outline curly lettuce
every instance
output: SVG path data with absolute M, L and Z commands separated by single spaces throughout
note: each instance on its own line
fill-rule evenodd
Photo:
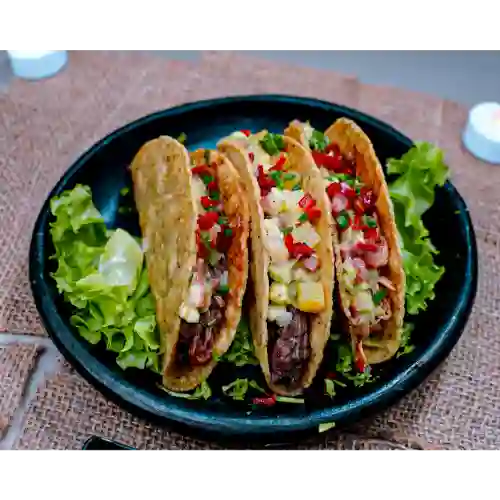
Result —
M 443 267 L 436 264 L 433 258 L 439 253 L 430 240 L 428 231 L 424 225 L 422 218 L 425 213 L 434 203 L 436 187 L 443 186 L 450 172 L 444 162 L 444 154 L 438 147 L 426 142 L 416 142 L 414 146 L 399 159 L 389 159 L 387 165 L 388 174 L 399 176 L 389 184 L 390 195 L 394 206 L 396 224 L 398 229 L 406 278 L 406 312 L 412 316 L 427 308 L 427 303 L 435 298 L 434 287 L 445 271 Z
M 55 220 L 49 225 L 55 252 L 51 259 L 57 260 L 57 269 L 52 275 L 59 291 L 74 308 L 70 321 L 81 336 L 92 345 L 104 341 L 107 349 L 117 354 L 116 362 L 123 370 L 133 367 L 141 369 L 148 368 L 158 372 L 160 345 L 156 322 L 154 301 L 150 291 L 141 247 L 135 238 L 122 229 L 108 231 L 101 215 L 93 203 L 90 187 L 79 185 L 72 189 L 51 200 L 51 211 Z

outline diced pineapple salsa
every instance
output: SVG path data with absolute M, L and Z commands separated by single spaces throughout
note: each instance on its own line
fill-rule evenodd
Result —
M 261 191 L 261 204 L 264 214 L 264 245 L 270 257 L 269 272 L 270 286 L 269 297 L 268 321 L 276 322 L 281 328 L 287 325 L 294 319 L 290 309 L 294 308 L 307 313 L 320 313 L 325 307 L 324 289 L 320 281 L 320 262 L 316 249 L 321 239 L 315 228 L 316 223 L 321 214 L 313 199 L 302 190 L 301 175 L 292 169 L 286 154 L 284 141 L 282 136 L 265 132 L 247 136 L 237 131 L 233 136 L 245 141 L 245 148 L 255 170 L 255 174 Z
M 371 328 L 382 320 L 389 319 L 391 315 L 390 304 L 386 294 L 394 287 L 390 281 L 384 274 L 387 270 L 388 258 L 387 242 L 381 233 L 375 205 L 375 195 L 356 174 L 356 166 L 354 157 L 343 157 L 335 144 L 328 144 L 328 138 L 305 123 L 303 130 L 311 148 L 313 157 L 325 180 L 327 194 L 331 201 L 332 215 L 337 224 L 342 261 L 339 279 L 344 286 L 345 292 L 342 296 L 342 306 L 349 311 L 353 324 L 364 327 L 364 335 L 369 336 Z

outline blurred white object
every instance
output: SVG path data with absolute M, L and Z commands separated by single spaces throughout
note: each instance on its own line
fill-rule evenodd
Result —
M 53 76 L 63 68 L 67 62 L 68 56 L 67 51 L 7 51 L 13 72 L 17 76 L 24 79 L 35 80 Z
M 470 110 L 468 120 L 463 135 L 463 142 L 466 148 L 475 156 L 484 161 L 495 164 L 500 164 L 500 104 L 493 102 L 485 102 L 475 106 Z

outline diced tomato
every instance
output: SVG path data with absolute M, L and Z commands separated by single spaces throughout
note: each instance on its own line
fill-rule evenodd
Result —
M 292 235 L 290 233 L 286 235 L 285 234 L 284 241 L 285 245 L 290 254 L 291 253 L 293 249 L 294 243 Z
M 250 161 L 254 162 L 252 161 L 254 161 L 254 157 L 255 157 L 253 152 L 249 152 L 248 154 Z
M 375 252 L 378 248 L 377 244 L 370 242 L 361 242 L 361 241 L 356 244 L 357 249 L 358 249 L 362 251 Z
M 378 240 L 379 236 L 377 228 L 366 228 L 365 230 L 364 228 L 364 233 L 365 239 L 371 242 L 375 242 Z
M 308 217 L 308 220 L 312 223 L 314 223 L 317 219 L 321 217 L 322 213 L 320 208 L 316 206 L 314 206 L 309 208 L 305 211 Z
M 242 129 L 241 131 L 245 136 L 249 137 L 251 135 L 251 131 L 247 129 Z
M 199 165 L 192 168 L 191 170 L 192 174 L 197 175 L 208 175 L 212 177 L 213 173 L 211 169 L 208 165 L 204 164 L 203 165 Z
M 360 231 L 364 229 L 365 225 L 363 221 L 362 216 L 358 213 L 356 213 L 354 217 L 354 221 L 352 227 L 353 231 L 354 230 Z
M 326 190 L 329 197 L 329 198 L 333 198 L 335 195 L 340 193 L 341 191 L 341 186 L 340 182 L 331 182 L 333 183 L 329 184 Z
M 257 168 L 257 179 L 259 186 L 261 189 L 261 196 L 265 196 L 269 193 L 272 188 L 276 186 L 276 182 L 271 178 L 264 173 L 263 167 L 260 163 Z
M 346 183 L 342 182 L 340 185 L 340 190 L 342 194 L 348 198 L 352 198 L 351 199 L 356 197 L 356 192 L 353 187 L 352 187 Z
M 207 213 L 199 215 L 198 218 L 198 225 L 200 229 L 204 231 L 209 230 L 217 223 L 219 215 L 217 212 L 207 212 Z
M 209 191 L 213 191 L 218 189 L 217 182 L 215 181 L 211 181 L 207 184 L 207 188 Z
M 338 145 L 334 143 L 331 143 L 327 145 L 325 149 L 325 153 L 335 152 L 334 153 L 335 155 L 340 156 L 340 151 Z
M 299 207 L 303 208 L 305 210 L 315 205 L 315 202 L 309 194 L 305 194 L 299 201 L 298 203 Z
M 342 169 L 342 158 L 339 156 L 330 156 L 330 155 L 313 151 L 312 155 L 315 162 L 318 166 L 327 168 L 329 170 L 336 172 L 340 172 Z
M 215 207 L 219 205 L 219 202 L 210 198 L 211 197 L 206 196 L 202 196 L 201 199 L 201 203 L 203 207 L 203 208 L 207 209 L 213 207 Z
M 290 253 L 293 258 L 297 258 L 297 259 L 310 257 L 314 252 L 314 250 L 306 244 L 304 243 L 295 243 L 293 246 L 292 250 Z

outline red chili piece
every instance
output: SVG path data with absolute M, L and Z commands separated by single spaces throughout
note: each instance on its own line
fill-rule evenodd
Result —
M 213 207 L 218 206 L 219 202 L 215 200 L 213 200 L 207 196 L 202 196 L 201 199 L 201 203 L 203 207 L 205 209 Z
M 255 156 L 253 152 L 249 152 L 248 154 L 250 161 L 252 161 L 253 163 Z
M 210 229 L 217 223 L 219 215 L 217 212 L 207 212 L 207 213 L 199 215 L 198 218 L 198 224 L 201 230 L 205 231 Z
M 266 397 L 257 397 L 253 399 L 253 404 L 264 406 L 271 406 L 275 404 L 276 402 L 276 397 L 273 393 L 273 395 Z
M 249 137 L 251 135 L 251 131 L 247 129 L 244 129 L 240 131 L 246 136 Z

